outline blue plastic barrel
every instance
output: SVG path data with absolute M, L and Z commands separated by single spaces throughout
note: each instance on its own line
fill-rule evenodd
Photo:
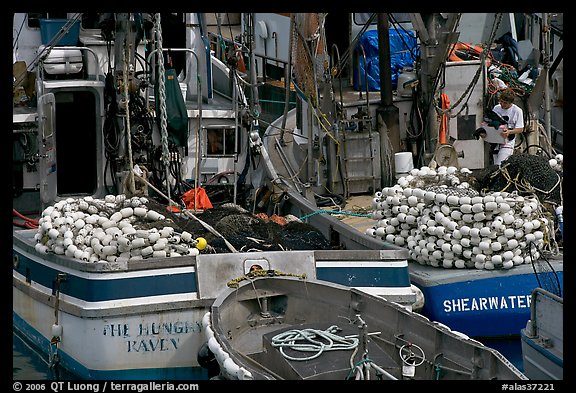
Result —
M 39 19 L 40 24 L 41 40 L 42 44 L 47 45 L 54 39 L 69 20 L 67 19 Z M 69 30 L 53 45 L 68 46 L 74 46 L 78 44 L 80 29 L 80 20 L 75 20 Z

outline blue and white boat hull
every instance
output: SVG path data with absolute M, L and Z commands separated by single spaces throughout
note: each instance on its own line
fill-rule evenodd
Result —
M 256 263 L 265 269 L 292 275 L 304 275 L 312 280 L 322 275 L 326 280 L 341 281 L 352 287 L 362 287 L 409 308 L 415 297 L 410 286 L 407 260 L 403 254 L 373 250 L 298 251 L 280 252 L 208 254 L 170 258 L 152 258 L 121 263 L 87 262 L 51 253 L 40 253 L 35 249 L 34 230 L 14 231 L 13 244 L 13 323 L 15 331 L 49 359 L 81 379 L 94 380 L 113 379 L 200 380 L 209 378 L 206 370 L 201 367 L 196 355 L 204 341 L 201 320 L 214 300 L 230 281 L 245 276 Z
M 531 292 L 540 285 L 531 265 L 525 264 L 506 270 L 446 269 L 423 265 L 413 262 L 409 264 L 411 281 L 423 291 L 425 303 L 421 313 L 432 320 L 437 321 L 472 337 L 485 337 L 494 338 L 517 337 L 530 317 Z M 551 266 L 555 269 L 561 288 L 563 284 L 563 261 L 551 261 Z
M 50 359 L 57 353 L 60 365 L 82 379 L 205 379 L 206 375 L 191 355 L 201 343 L 201 319 L 209 302 L 200 300 L 196 282 L 196 265 L 189 262 L 182 266 L 172 263 L 165 268 L 141 270 L 95 271 L 96 263 L 81 270 L 82 262 L 54 255 L 45 255 L 42 259 L 31 250 L 15 245 L 13 252 L 14 263 L 13 276 L 13 322 L 15 330 Z M 56 291 L 57 275 L 63 278 Z M 55 336 L 58 341 L 56 346 L 53 340 Z
M 521 332 L 522 359 L 525 374 L 531 379 L 540 380 L 563 380 L 563 352 L 564 348 L 563 341 L 563 298 L 541 288 L 533 290 L 532 297 L 530 318 Z

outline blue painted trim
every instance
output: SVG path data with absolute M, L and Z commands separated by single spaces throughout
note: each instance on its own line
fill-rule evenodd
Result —
M 60 292 L 75 298 L 89 302 L 93 302 L 166 295 L 197 292 L 196 272 L 188 272 L 184 273 L 167 273 L 163 275 L 145 276 L 114 279 L 90 279 L 69 275 L 67 280 L 60 284 Z M 54 288 L 54 282 L 59 271 L 31 259 L 13 250 L 13 254 L 19 256 L 19 264 L 16 271 L 26 277 L 28 268 L 30 280 L 48 288 Z
M 136 369 L 110 370 L 96 370 L 88 369 L 78 361 L 67 354 L 65 351 L 59 350 L 60 359 L 60 363 L 63 368 L 71 374 L 83 380 L 205 380 L 209 379 L 207 370 L 201 367 L 158 368 Z M 50 342 L 35 329 L 13 311 L 13 327 L 19 336 L 23 338 L 26 342 L 43 355 L 48 357 L 50 353 Z M 190 354 L 190 356 L 196 356 L 196 354 Z
M 317 267 L 317 278 L 321 280 L 332 282 L 346 286 L 361 287 L 410 287 L 410 281 L 408 267 L 403 267 L 347 267 L 343 268 L 333 267 Z
M 184 273 L 168 273 L 161 275 L 106 279 L 90 279 L 69 275 L 67 280 L 60 284 L 60 292 L 75 298 L 89 302 L 93 302 L 187 293 L 194 293 L 198 291 L 196 272 L 188 272 Z M 408 266 L 374 267 L 317 267 L 317 278 L 323 280 L 348 286 L 361 287 L 391 287 L 395 288 L 410 287 L 410 282 Z M 26 277 L 28 272 L 29 279 L 47 288 L 54 288 L 55 277 L 62 271 L 46 266 L 14 250 L 12 255 L 18 255 L 20 261 L 15 271 Z

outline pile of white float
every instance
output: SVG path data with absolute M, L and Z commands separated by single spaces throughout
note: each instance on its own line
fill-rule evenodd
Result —
M 179 233 L 171 226 L 164 226 L 160 229 L 154 227 L 142 230 L 152 222 L 165 220 L 165 215 L 147 207 L 148 200 L 144 197 L 127 198 L 123 195 L 107 195 L 103 200 L 88 196 L 81 198 L 69 198 L 57 202 L 43 210 L 39 223 L 38 232 L 35 236 L 37 242 L 35 247 L 38 252 L 46 253 L 51 252 L 88 262 L 118 262 L 150 258 L 174 257 L 184 255 L 197 255 L 207 246 L 204 238 L 193 239 L 191 234 L 185 231 Z
M 366 230 L 367 234 L 407 248 L 412 259 L 418 263 L 447 268 L 506 269 L 538 259 L 545 243 L 554 237 L 553 219 L 547 218 L 537 197 L 523 197 L 516 193 L 492 192 L 482 195 L 471 187 L 467 180 L 471 174 L 470 169 L 440 166 L 435 170 L 428 167 L 412 169 L 408 175 L 399 178 L 396 185 L 384 188 L 374 196 L 372 218 L 378 221 L 375 226 Z
M 556 154 L 553 158 L 549 159 L 549 164 L 551 168 L 557 171 L 563 171 L 563 154 L 559 154 Z

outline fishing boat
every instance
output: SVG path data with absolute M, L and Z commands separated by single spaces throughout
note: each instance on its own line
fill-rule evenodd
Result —
M 61 368 L 81 379 L 206 379 L 208 375 L 195 356 L 203 342 L 201 318 L 228 281 L 247 274 L 253 263 L 276 272 L 330 280 L 369 291 L 410 308 L 417 297 L 409 281 L 407 251 L 393 245 L 375 251 L 332 246 L 318 231 L 300 221 L 300 236 L 284 220 L 283 225 L 253 215 L 256 203 L 253 172 L 243 173 L 256 160 L 267 160 L 266 151 L 260 148 L 252 98 L 249 102 L 244 88 L 251 78 L 236 66 L 248 57 L 250 41 L 236 43 L 231 33 L 225 41 L 211 42 L 206 14 L 74 13 L 55 14 L 18 13 L 14 15 L 13 200 L 13 331 L 47 358 L 57 379 Z M 209 225 L 206 217 L 217 210 L 226 215 L 225 226 Z M 261 233 L 236 234 L 253 227 L 274 229 L 274 239 Z M 219 59 L 228 54 L 227 63 Z
M 531 314 L 526 326 L 521 332 L 522 354 L 524 373 L 528 378 L 536 380 L 563 380 L 563 297 L 542 288 L 535 288 L 532 294 L 532 299 L 530 308 Z
M 504 13 L 432 15 L 409 14 L 396 21 L 397 14 L 357 14 L 340 18 L 322 14 L 280 16 L 260 13 L 259 25 L 269 26 L 267 37 L 282 28 L 292 31 L 289 50 L 283 52 L 293 64 L 292 78 L 286 81 L 294 84 L 296 108 L 284 107 L 284 112 L 269 125 L 262 139 L 271 159 L 263 170 L 268 178 L 269 210 L 301 216 L 331 239 L 356 248 L 378 249 L 388 242 L 410 250 L 410 282 L 421 290 L 424 298 L 422 314 L 470 336 L 480 338 L 517 338 L 529 318 L 532 289 L 539 287 L 535 264 L 546 261 L 563 287 L 563 255 L 557 242 L 562 217 L 554 213 L 562 206 L 562 157 L 555 148 L 561 149 L 561 90 L 548 91 L 546 80 L 562 80 L 562 51 L 556 51 L 553 64 L 534 63 L 532 43 L 542 36 L 526 36 L 518 43 L 520 68 L 543 70 L 531 80 L 509 77 L 512 69 L 493 55 L 512 49 L 505 46 L 479 57 L 478 48 L 494 48 L 498 37 L 508 38 L 511 29 L 518 36 Z M 516 153 L 502 169 L 489 166 L 489 144 L 474 136 L 498 90 L 493 84 L 504 79 L 525 93 L 519 103 L 525 109 L 528 131 L 517 140 Z M 360 232 L 346 221 L 351 212 L 344 209 L 345 201 L 366 193 L 374 197 L 363 213 L 372 222 Z M 554 149 L 539 120 L 545 117 L 542 107 L 553 119 L 547 130 L 554 129 Z M 348 39 L 332 38 L 337 29 L 333 24 L 348 26 L 353 33 Z M 542 28 L 544 32 L 554 31 L 543 42 L 557 41 L 562 34 L 561 30 Z M 543 27 L 549 23 L 550 14 L 530 15 Z M 516 188 L 511 179 L 521 179 L 529 188 Z M 346 51 L 339 52 L 337 43 L 346 43 Z M 373 90 L 370 84 L 380 80 L 379 89 Z M 429 37 L 444 37 L 430 45 Z M 479 46 L 461 44 L 475 41 Z M 264 38 L 264 46 L 274 42 Z M 490 37 L 482 36 L 491 29 Z
M 329 281 L 383 297 L 411 309 L 419 296 L 416 277 L 420 264 L 413 263 L 408 248 L 352 229 L 325 204 L 356 194 L 374 195 L 394 183 L 394 170 L 379 165 L 392 160 L 391 150 L 380 151 L 388 135 L 376 129 L 376 108 L 382 102 L 363 89 L 332 90 L 328 83 L 314 84 L 326 74 L 308 72 L 324 61 L 296 61 L 287 49 L 291 30 L 273 30 L 316 18 L 310 26 L 324 26 L 320 14 L 240 14 L 210 22 L 207 14 L 72 13 L 56 14 L 15 13 L 14 18 L 13 201 L 13 328 L 47 356 L 54 370 L 64 367 L 85 379 L 201 379 L 208 376 L 195 357 L 200 344 L 201 318 L 228 281 L 247 274 L 254 258 L 267 269 Z M 286 130 L 278 140 L 266 128 L 259 94 L 265 87 L 256 71 L 265 69 L 267 77 L 285 74 L 284 83 L 296 86 L 297 106 L 270 123 Z M 263 226 L 282 216 L 311 225 L 297 243 L 287 247 L 277 239 L 241 234 L 254 223 Z M 341 157 L 326 130 L 340 130 L 347 139 L 344 177 L 339 178 Z M 224 229 L 207 223 L 209 213 L 232 203 Z M 496 273 L 508 279 L 497 285 L 514 289 L 518 280 L 507 280 L 521 270 L 516 268 Z M 454 289 L 459 296 L 465 294 L 466 276 L 461 274 Z M 408 70 L 403 77 L 408 91 L 418 84 Z M 333 118 L 310 110 L 321 101 Z M 407 116 L 411 111 L 409 96 L 397 104 Z M 456 270 L 434 269 L 431 283 L 442 274 L 452 275 Z M 466 157 L 475 152 L 480 141 L 467 141 Z M 490 292 L 489 296 L 525 296 L 523 288 L 516 293 Z M 301 148 L 287 154 L 291 135 Z M 441 297 L 424 293 L 429 308 Z M 313 93 L 315 98 L 337 97 L 335 101 L 302 99 Z M 324 236 L 312 247 L 310 241 L 318 232 Z M 303 66 L 292 79 L 291 65 Z M 486 280 L 494 278 L 493 271 L 481 271 Z M 302 55 L 312 54 L 308 46 L 299 46 Z M 562 262 L 552 264 L 562 278 Z M 452 327 L 451 322 L 433 316 L 429 317 Z M 318 119 L 312 127 L 300 119 Z M 290 235 L 289 227 L 281 226 L 281 235 Z M 333 64 L 341 63 L 334 48 Z M 503 307 L 497 318 L 507 316 Z M 284 90 L 289 100 L 294 91 Z
M 465 335 L 386 300 L 352 288 L 319 280 L 310 280 L 294 277 L 255 276 L 244 281 L 231 283 L 230 288 L 220 294 L 204 317 L 203 326 L 207 345 L 218 365 L 218 371 L 213 379 L 246 380 L 517 380 L 526 380 L 525 376 L 511 363 L 498 352 Z

